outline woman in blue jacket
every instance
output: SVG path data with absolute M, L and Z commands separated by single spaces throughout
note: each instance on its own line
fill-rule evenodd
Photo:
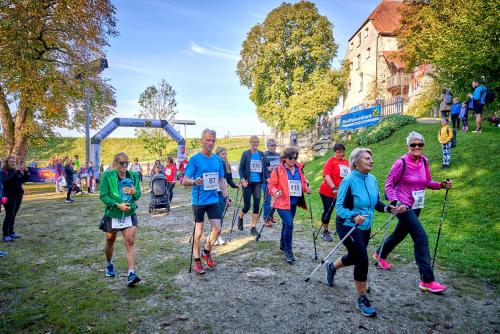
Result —
M 326 264 L 326 278 L 328 286 L 333 286 L 334 276 L 337 270 L 343 267 L 354 265 L 354 279 L 356 288 L 359 295 L 356 306 L 364 316 L 376 316 L 376 310 L 371 306 L 366 294 L 366 287 L 368 268 L 369 264 L 367 250 L 374 214 L 374 209 L 380 212 L 386 212 L 396 209 L 391 206 L 386 206 L 380 201 L 379 190 L 376 178 L 370 173 L 373 163 L 371 149 L 357 148 L 350 153 L 349 164 L 352 171 L 342 182 L 339 187 L 335 209 L 337 213 L 336 220 L 337 232 L 341 240 L 354 226 L 358 226 L 351 235 L 343 243 L 349 252 L 334 263 L 330 260 Z

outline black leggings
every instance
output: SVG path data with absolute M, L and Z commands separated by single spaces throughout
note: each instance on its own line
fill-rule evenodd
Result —
M 460 125 L 460 120 L 459 115 L 451 115 L 452 124 L 452 128 L 453 128 L 458 130 Z
M 175 186 L 175 182 L 167 182 L 167 186 L 169 195 L 169 202 L 171 202 L 173 197 L 173 190 Z
M 6 204 L 4 205 L 6 214 L 3 223 L 3 237 L 5 237 L 9 236 L 14 233 L 14 228 L 15 218 L 20 207 L 22 200 L 22 195 L 21 197 L 15 198 L 11 198 L 9 197 Z
M 322 194 L 320 194 L 321 199 L 323 204 L 322 223 L 323 224 L 329 224 L 331 217 L 332 213 L 334 210 L 335 203 L 337 199 L 333 197 L 329 197 Z
M 242 211 L 245 215 L 249 210 L 250 206 L 251 197 L 253 197 L 253 213 L 258 215 L 259 211 L 260 202 L 261 194 L 261 185 L 260 181 L 259 183 L 250 182 L 246 188 L 244 188 L 243 196 L 244 200 L 244 206 L 242 210 Z
M 365 230 L 361 230 L 357 227 L 343 243 L 349 252 L 346 255 L 342 256 L 341 261 L 344 266 L 354 265 L 354 280 L 360 282 L 364 282 L 367 280 L 368 268 L 369 264 L 367 250 L 371 229 Z M 353 228 L 349 226 L 344 226 L 342 222 L 340 222 L 338 216 L 336 220 L 337 235 L 342 239 Z

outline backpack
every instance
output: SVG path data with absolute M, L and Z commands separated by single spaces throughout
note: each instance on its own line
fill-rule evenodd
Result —
M 488 88 L 487 88 L 485 96 L 485 104 L 489 104 L 493 102 L 495 98 L 495 93 Z
M 451 141 L 451 148 L 455 148 L 456 146 L 456 129 L 452 129 L 453 133 L 453 135 Z M 446 130 L 449 131 L 449 128 Z
M 403 166 L 402 169 L 401 175 L 397 182 L 395 183 L 394 187 L 396 187 L 401 181 L 404 175 L 406 167 L 406 163 L 404 159 L 405 158 L 401 158 Z M 422 157 L 424 165 L 425 170 L 427 170 L 427 163 L 426 159 Z M 390 200 L 389 199 L 386 193 L 385 194 L 385 199 L 388 200 Z
M 451 105 L 452 101 L 452 96 L 450 92 L 448 91 L 444 94 L 444 98 L 443 98 L 445 103 L 449 105 Z

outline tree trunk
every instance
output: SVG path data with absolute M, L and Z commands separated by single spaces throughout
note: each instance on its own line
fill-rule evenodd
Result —
M 2 131 L 5 147 L 6 145 L 6 150 L 10 153 L 14 146 L 14 124 L 8 103 L 2 87 L 0 85 L 0 110 L 2 126 Z

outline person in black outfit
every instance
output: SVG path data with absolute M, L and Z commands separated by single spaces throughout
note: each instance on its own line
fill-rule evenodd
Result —
M 11 242 L 21 237 L 14 232 L 14 224 L 16 216 L 21 204 L 24 192 L 22 184 L 28 181 L 29 177 L 28 169 L 23 164 L 18 169 L 16 157 L 10 156 L 4 160 L 1 176 L 3 187 L 3 196 L 7 198 L 7 202 L 4 204 L 6 215 L 3 224 L 3 236 L 2 241 L 7 242 Z
M 73 167 L 73 162 L 72 160 L 68 158 L 64 167 L 65 177 L 66 182 L 67 186 L 67 192 L 66 203 L 70 203 L 74 201 L 75 200 L 71 199 L 71 194 L 73 190 L 74 186 L 74 176 L 76 172 L 75 171 Z M 81 192 L 81 189 L 78 187 L 76 187 L 76 193 Z

